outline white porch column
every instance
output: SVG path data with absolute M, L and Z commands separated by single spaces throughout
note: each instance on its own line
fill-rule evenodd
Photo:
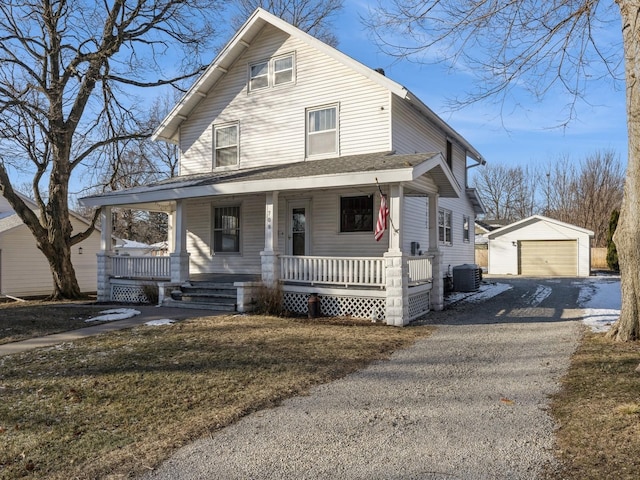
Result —
M 432 265 L 432 288 L 430 294 L 430 309 L 436 311 L 442 310 L 444 305 L 444 282 L 443 277 L 444 273 L 442 267 L 442 255 L 439 248 L 439 234 L 438 230 L 439 206 L 439 194 L 428 195 L 428 206 L 429 210 L 428 214 L 429 226 L 429 247 L 428 254 L 433 256 Z
M 112 211 L 110 206 L 103 206 L 101 210 L 101 229 L 100 252 L 97 253 L 97 301 L 102 302 L 107 302 L 111 300 L 110 278 L 112 273 L 112 264 L 111 260 L 112 248 L 112 244 L 111 240 L 113 227 L 112 224 Z
M 409 324 L 408 291 L 408 267 L 406 256 L 402 251 L 404 194 L 402 185 L 391 185 L 388 197 L 389 214 L 390 218 L 388 223 L 389 229 L 389 251 L 384 254 L 386 265 L 386 323 L 390 325 L 401 326 Z
M 188 280 L 189 276 L 189 254 L 186 249 L 186 208 L 183 200 L 177 200 L 175 210 L 171 215 L 171 220 L 170 224 L 172 228 L 171 237 L 172 251 L 170 254 L 171 283 L 181 283 Z
M 264 250 L 260 252 L 261 258 L 261 267 L 262 279 L 265 285 L 273 287 L 278 283 L 280 276 L 279 254 L 277 250 L 278 246 L 278 200 L 279 192 L 275 191 L 266 193 L 265 204 L 265 222 L 264 229 L 265 243 Z

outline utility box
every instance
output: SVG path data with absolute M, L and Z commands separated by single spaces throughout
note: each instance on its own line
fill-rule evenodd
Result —
M 479 289 L 481 278 L 481 274 L 478 265 L 474 264 L 465 264 L 453 267 L 453 290 L 459 292 L 471 292 L 476 291 Z

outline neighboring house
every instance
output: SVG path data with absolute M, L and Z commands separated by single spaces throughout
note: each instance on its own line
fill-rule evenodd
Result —
M 46 257 L 36 246 L 36 242 L 30 230 L 13 210 L 4 196 L 0 195 L 0 298 L 4 296 L 25 297 L 50 295 L 53 291 L 53 284 L 52 275 Z M 83 292 L 95 292 L 97 288 L 96 279 L 97 272 L 96 255 L 100 250 L 100 232 L 96 231 L 87 239 L 71 248 L 72 261 L 80 287 Z M 72 213 L 72 223 L 74 230 L 83 231 L 90 224 L 84 219 L 78 215 Z M 23 201 L 36 212 L 38 206 L 31 200 L 26 197 L 22 196 Z
M 473 221 L 483 209 L 474 189 L 467 188 L 467 168 L 486 162 L 473 146 L 404 87 L 259 8 L 246 22 L 156 130 L 154 138 L 180 145 L 180 175 L 163 182 L 82 199 L 85 205 L 103 208 L 103 238 L 108 238 L 111 207 L 164 211 L 170 214 L 169 258 L 157 258 L 156 270 L 131 272 L 123 269 L 107 248 L 100 257 L 99 300 L 136 298 L 149 278 L 165 279 L 160 294 L 181 284 L 186 288 L 198 278 L 235 280 L 238 311 L 248 310 L 258 283 L 282 286 L 285 309 L 306 314 L 310 293 L 318 295 L 323 314 L 350 315 L 401 325 L 443 305 L 443 278 L 453 266 L 474 262 Z M 379 242 L 374 237 L 382 193 L 388 206 L 388 226 Z
M 146 256 L 163 255 L 167 248 L 166 242 L 159 242 L 151 245 L 146 243 L 132 240 L 116 238 L 112 250 L 116 255 L 125 256 Z
M 487 233 L 486 236 L 489 240 L 488 274 L 504 275 L 557 276 L 567 276 L 586 277 L 590 275 L 590 239 L 595 235 L 592 231 L 539 215 L 535 215 Z

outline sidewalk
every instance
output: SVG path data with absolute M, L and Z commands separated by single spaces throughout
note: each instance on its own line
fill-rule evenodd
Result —
M 126 306 L 142 313 L 127 319 L 104 323 L 70 331 L 0 345 L 0 356 L 3 356 L 55 345 L 113 331 L 130 328 L 150 321 L 163 319 L 180 320 L 205 316 L 221 315 L 228 312 L 219 312 L 211 310 L 188 309 L 142 305 L 142 306 Z M 113 308 L 126 308 L 121 305 L 105 305 L 105 310 Z

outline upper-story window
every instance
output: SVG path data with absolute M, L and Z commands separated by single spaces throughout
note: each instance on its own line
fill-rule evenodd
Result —
M 249 90 L 253 91 L 279 85 L 293 82 L 295 77 L 295 57 L 293 53 L 275 57 L 269 60 L 260 61 L 249 66 Z
M 330 106 L 307 110 L 307 156 L 321 155 L 334 153 L 338 152 L 338 110 L 338 106 Z
M 452 143 L 450 140 L 446 140 L 446 162 L 450 170 L 452 170 L 453 166 L 453 148 Z
M 274 85 L 277 85 L 294 81 L 293 80 L 293 54 L 273 59 L 273 64 L 274 76 L 273 81 Z
M 237 165 L 239 158 L 239 125 L 236 123 L 217 126 L 214 126 L 214 159 L 213 164 L 214 168 Z
M 250 90 L 256 90 L 261 88 L 265 88 L 269 86 L 269 62 L 265 61 L 250 66 Z

